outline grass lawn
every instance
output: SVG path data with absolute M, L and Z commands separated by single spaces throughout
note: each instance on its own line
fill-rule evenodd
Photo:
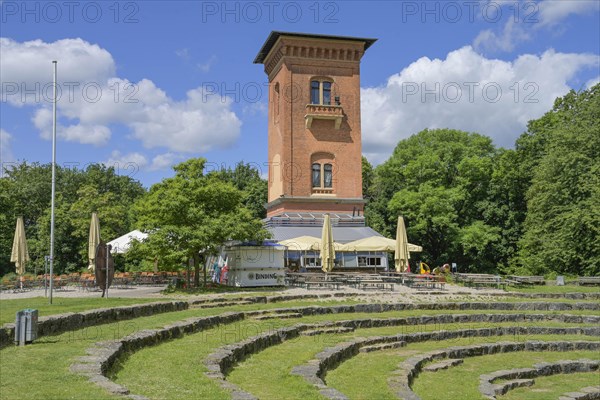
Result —
M 417 328 L 410 326 L 358 329 L 352 333 L 332 335 L 322 335 L 311 337 L 300 337 L 266 349 L 252 356 L 235 367 L 227 379 L 261 399 L 294 399 L 321 398 L 316 389 L 307 383 L 300 377 L 289 374 L 294 366 L 304 364 L 325 348 L 358 337 L 365 337 L 379 335 L 392 335 L 402 333 L 424 332 L 438 330 L 450 330 L 489 327 L 485 324 L 447 324 L 443 325 L 422 325 Z M 371 379 L 365 380 L 363 375 L 354 374 L 352 379 L 348 380 L 342 379 L 337 388 L 351 398 L 355 398 L 355 390 L 359 393 L 363 393 L 365 397 L 358 396 L 357 398 L 378 399 L 386 389 L 373 391 L 374 386 Z M 494 342 L 500 340 L 520 341 L 536 339 L 540 336 L 505 336 L 500 338 L 471 338 L 464 340 L 470 344 Z M 373 368 L 369 371 L 370 378 L 379 379 L 387 377 L 390 371 L 380 368 L 379 364 L 371 364 Z M 539 323 L 535 324 L 519 324 L 519 326 L 565 326 L 565 324 L 549 323 Z M 438 342 L 429 342 L 426 347 L 433 348 L 438 346 Z M 514 324 L 496 324 L 493 326 L 514 326 Z M 587 337 L 576 336 L 580 340 L 587 340 Z M 364 371 L 364 366 L 360 366 L 358 371 Z M 554 336 L 554 340 L 559 340 L 559 336 Z M 450 341 L 456 343 L 462 339 Z M 326 380 L 330 381 L 329 374 Z M 369 385 L 364 384 L 369 381 Z
M 420 374 L 413 385 L 413 390 L 424 400 L 450 400 L 479 399 L 483 397 L 478 389 L 480 375 L 507 368 L 523 368 L 532 367 L 534 363 L 545 362 L 552 362 L 562 360 L 574 360 L 582 358 L 598 359 L 598 352 L 584 351 L 575 351 L 571 352 L 518 352 L 468 358 L 464 358 L 464 364 L 437 372 L 425 372 Z M 568 391 L 564 385 L 570 381 L 578 374 L 556 375 L 557 388 L 558 392 L 553 396 L 547 392 L 539 399 L 556 399 L 557 395 Z M 525 397 L 511 397 L 514 399 L 531 398 L 529 394 Z M 537 387 L 538 378 L 535 384 L 527 391 Z M 582 381 L 578 385 L 582 384 L 586 386 Z
M 258 334 L 266 329 L 275 329 L 301 322 L 306 323 L 363 318 L 384 318 L 425 314 L 417 311 L 374 314 L 336 314 L 311 316 L 300 319 L 263 321 L 248 320 L 192 335 L 155 347 L 144 349 L 131 355 L 124 363 L 116 375 L 116 381 L 128 387 L 133 393 L 167 399 L 190 398 L 192 393 L 201 398 L 221 398 L 226 395 L 211 381 L 202 374 L 206 371 L 203 361 L 214 349 L 229 343 L 233 343 Z M 311 358 L 321 349 L 346 339 L 361 335 L 411 333 L 418 331 L 428 331 L 440 329 L 459 329 L 467 327 L 467 324 L 443 325 L 437 325 L 364 329 L 348 335 L 325 335 L 298 338 L 268 349 L 250 358 L 234 369 L 229 379 L 261 398 L 284 398 L 286 393 L 295 398 L 319 398 L 318 393 L 301 379 L 288 373 L 292 367 Z M 573 326 L 554 322 L 542 322 L 530 325 L 540 326 Z M 490 325 L 482 324 L 468 324 L 468 327 L 484 327 Z M 279 364 L 277 360 L 287 363 L 288 369 Z M 428 315 L 440 314 L 439 312 L 429 311 Z M 180 365 L 192 366 L 181 370 Z M 242 376 L 241 383 L 237 381 L 238 376 Z M 268 380 L 270 384 L 266 385 L 264 379 Z M 513 340 L 505 336 L 504 340 Z
M 535 378 L 535 385 L 529 388 L 518 388 L 510 391 L 504 396 L 498 397 L 503 400 L 518 400 L 526 398 L 530 400 L 558 399 L 562 394 L 569 392 L 576 392 L 585 387 L 592 386 L 598 386 L 600 379 L 598 372 L 590 372 L 588 373 L 581 373 L 565 375 L 557 375 Z
M 85 350 L 98 341 L 116 339 L 143 329 L 154 329 L 191 317 L 217 315 L 227 311 L 235 311 L 279 308 L 284 304 L 291 307 L 311 305 L 315 302 L 301 301 L 282 303 L 254 304 L 241 306 L 204 309 L 192 309 L 137 318 L 132 320 L 94 326 L 65 333 L 60 335 L 43 337 L 30 346 L 21 347 L 11 346 L 0 350 L 0 392 L 2 400 L 15 399 L 23 400 L 23 394 L 32 399 L 79 399 L 84 398 L 103 399 L 111 397 L 82 378 L 70 373 L 69 366 L 75 361 L 77 356 L 85 356 Z M 240 337 L 238 323 L 212 330 L 214 335 L 224 335 L 238 341 Z M 151 361 L 161 367 L 163 361 L 159 358 Z M 278 324 L 274 321 L 266 321 L 265 325 Z M 176 371 L 182 370 L 182 364 L 178 364 Z M 251 335 L 257 334 L 256 330 L 251 330 Z M 190 336 L 201 337 L 204 333 Z M 153 379 L 146 376 L 145 381 Z M 176 345 L 181 341 L 172 341 Z M 288 319 L 287 323 L 294 323 Z M 160 373 L 165 372 L 160 368 Z M 256 324 L 255 320 L 250 323 Z
M 490 343 L 508 340 L 512 341 L 535 340 L 549 341 L 554 340 L 599 340 L 595 338 L 583 338 L 579 336 L 549 335 L 540 335 L 529 337 L 514 337 L 508 338 L 504 336 L 481 338 L 464 338 L 451 340 L 414 343 L 399 349 L 360 354 L 343 363 L 337 368 L 327 374 L 326 381 L 328 385 L 341 391 L 352 399 L 373 399 L 390 400 L 398 398 L 390 390 L 387 381 L 390 375 L 398 368 L 398 364 L 405 359 L 423 352 L 455 346 L 462 346 L 480 343 Z M 412 388 L 427 391 L 428 398 L 435 399 L 450 398 L 460 400 L 481 398 L 477 390 L 479 380 L 478 375 L 473 378 L 463 378 L 451 374 L 456 366 L 446 371 L 448 375 L 445 379 L 438 375 L 428 375 L 420 374 Z M 470 398 L 469 392 L 460 392 L 460 386 L 464 379 L 474 379 L 473 384 L 476 391 L 475 396 Z M 445 397 L 441 395 L 447 382 L 453 381 L 455 386 L 459 387 L 453 397 Z M 528 360 L 529 355 L 541 353 L 522 352 L 520 353 L 505 353 L 509 357 L 517 355 Z M 567 359 L 572 358 L 571 353 L 556 353 Z M 597 356 L 597 352 L 586 352 L 588 357 Z M 430 390 L 429 386 L 435 381 L 436 388 Z M 530 399 L 526 395 L 514 399 Z M 496 364 L 505 368 L 512 363 L 506 364 Z M 472 359 L 466 358 L 465 362 Z M 557 398 L 557 396 L 545 398 Z M 541 354 L 551 354 L 546 352 Z
M 92 309 L 107 308 L 161 301 L 169 301 L 172 299 L 166 298 L 119 298 L 115 297 L 103 298 L 70 298 L 54 297 L 52 305 L 48 304 L 48 299 L 43 297 L 36 297 L 34 298 L 0 300 L 0 325 L 9 322 L 15 322 L 15 315 L 17 311 L 27 308 L 38 309 L 38 317 L 70 312 L 79 312 Z
M 70 373 L 68 369 L 77 357 L 85 355 L 85 350 L 98 341 L 115 339 L 139 330 L 157 328 L 191 317 L 217 315 L 227 311 L 255 310 L 319 305 L 323 306 L 358 303 L 355 299 L 325 301 L 305 300 L 285 302 L 187 310 L 160 314 L 81 329 L 55 336 L 42 337 L 32 345 L 21 348 L 13 346 L 0 350 L 0 391 L 2 399 L 22 399 L 25 392 L 27 398 L 61 399 L 78 398 L 109 399 L 109 395 L 84 379 Z M 205 357 L 219 347 L 227 343 L 234 343 L 264 331 L 303 322 L 329 321 L 362 318 L 384 318 L 417 315 L 447 314 L 449 311 L 423 311 L 413 310 L 371 314 L 361 313 L 316 315 L 297 319 L 259 321 L 252 319 L 218 327 L 137 352 L 124 361 L 122 370 L 116 372 L 116 379 L 131 389 L 133 393 L 144 394 L 152 398 L 204 398 L 217 399 L 230 397 L 203 375 Z M 409 333 L 419 330 L 460 329 L 487 326 L 492 324 L 459 324 L 442 326 L 438 325 L 411 327 L 391 327 L 359 330 L 347 336 L 326 335 L 300 339 L 265 350 L 234 369 L 231 379 L 241 379 L 244 385 L 254 385 L 259 381 L 263 387 L 254 393 L 263 399 L 261 389 L 268 395 L 263 398 L 319 398 L 318 392 L 303 381 L 285 374 L 283 366 L 314 357 L 315 353 L 346 338 L 363 335 Z M 68 301 L 59 312 L 104 307 L 108 301 L 155 301 L 155 299 L 110 299 L 59 299 Z M 46 299 L 13 300 L 12 310 L 1 301 L 2 310 L 12 313 L 21 308 L 31 307 L 32 301 L 42 302 L 39 306 L 32 305 L 41 310 Z M 538 326 L 574 326 L 570 324 L 549 321 L 532 324 Z M 492 313 L 492 311 L 456 311 L 457 314 Z M 276 357 L 259 359 L 271 351 L 275 352 Z M 578 340 L 593 340 L 593 338 L 577 336 Z M 45 312 L 55 313 L 55 305 Z M 552 312 L 530 312 L 538 314 L 556 314 Z M 598 315 L 597 312 L 586 311 L 582 313 Z M 297 344 L 306 339 L 306 347 Z M 248 368 L 254 362 L 259 368 Z M 513 336 L 502 340 L 516 340 Z M 373 370 L 376 375 L 384 370 Z M 519 310 L 505 313 L 521 313 Z M 567 341 L 569 337 L 558 337 Z M 522 336 L 523 340 L 533 338 Z M 279 371 L 279 375 L 269 375 Z

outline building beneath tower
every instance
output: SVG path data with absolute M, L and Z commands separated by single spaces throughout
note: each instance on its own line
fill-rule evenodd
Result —
M 360 100 L 360 61 L 367 50 L 377 39 L 272 31 L 253 62 L 263 64 L 269 81 L 268 134 L 268 160 L 269 164 L 267 216 L 265 224 L 277 242 L 307 236 L 320 238 L 324 215 L 329 213 L 332 223 L 334 241 L 344 244 L 360 239 L 381 235 L 365 224 L 364 211 L 365 201 L 362 194 L 362 162 Z M 335 262 L 339 268 L 387 268 L 387 255 L 383 252 L 339 252 Z M 286 263 L 292 267 L 320 267 L 317 252 L 295 250 L 292 245 L 287 250 Z

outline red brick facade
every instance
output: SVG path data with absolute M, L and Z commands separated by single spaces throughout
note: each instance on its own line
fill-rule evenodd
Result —
M 360 86 L 360 61 L 366 49 L 375 40 L 272 32 L 256 62 L 262 62 L 269 79 L 268 141 L 269 173 L 269 187 L 267 211 L 268 217 L 290 211 L 303 212 L 345 212 L 362 211 L 364 204 L 362 195 L 361 156 Z

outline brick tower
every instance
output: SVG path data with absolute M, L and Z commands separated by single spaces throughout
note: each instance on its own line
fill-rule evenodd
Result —
M 364 207 L 362 191 L 360 95 L 360 61 L 365 51 L 374 43 L 376 39 L 280 32 L 273 31 L 269 36 L 253 62 L 263 64 L 269 81 L 268 144 L 269 169 L 267 218 L 296 213 L 328 213 L 360 215 Z

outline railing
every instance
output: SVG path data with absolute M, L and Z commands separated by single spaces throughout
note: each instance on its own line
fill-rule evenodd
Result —
M 315 194 L 333 194 L 333 189 L 331 188 L 323 188 L 313 187 L 312 189 L 312 193 Z
M 337 105 L 329 105 L 311 104 L 306 105 L 306 114 L 305 116 L 306 128 L 310 129 L 312 125 L 312 120 L 317 119 L 334 120 L 335 124 L 335 129 L 339 129 L 344 116 L 342 107 Z

